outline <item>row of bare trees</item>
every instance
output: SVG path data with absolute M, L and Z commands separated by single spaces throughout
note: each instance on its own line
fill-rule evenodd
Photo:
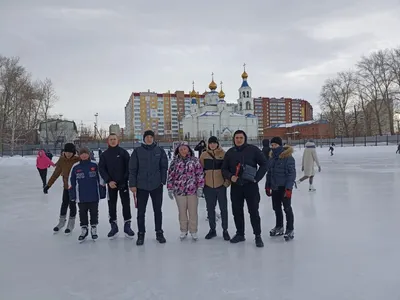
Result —
M 333 126 L 335 136 L 342 136 L 346 137 L 357 136 L 366 136 L 390 134 L 394 134 L 399 131 L 397 117 L 400 100 L 400 48 L 376 51 L 367 56 L 363 56 L 353 69 L 345 72 L 340 72 L 333 78 L 326 80 L 321 90 L 319 103 L 322 111 L 322 117 L 328 120 Z
M 51 80 L 47 78 L 43 80 L 34 80 L 29 72 L 21 65 L 18 57 L 5 57 L 0 55 L 0 148 L 2 151 L 5 146 L 13 152 L 18 145 L 35 141 L 37 134 L 38 125 L 42 121 L 48 121 L 50 110 L 57 99 Z

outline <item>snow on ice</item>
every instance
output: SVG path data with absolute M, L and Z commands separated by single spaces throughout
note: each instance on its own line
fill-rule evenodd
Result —
M 100 206 L 99 240 L 79 244 L 77 240 L 79 227 L 69 237 L 62 234 L 53 235 L 52 230 L 58 219 L 62 188 L 61 178 L 50 190 L 48 195 L 43 195 L 34 157 L 0 158 L 0 288 L 0 300 L 50 299 L 65 300 L 74 299 L 85 300 L 204 299 L 229 300 L 242 299 L 271 299 L 378 300 L 384 295 L 385 299 L 400 299 L 398 286 L 400 277 L 399 258 L 400 241 L 396 230 L 400 228 L 400 155 L 395 155 L 396 147 L 361 147 L 343 148 L 337 147 L 332 158 L 326 148 L 317 148 L 323 171 L 315 177 L 316 193 L 309 193 L 306 181 L 294 191 L 293 202 L 295 217 L 295 240 L 285 243 L 282 237 L 270 239 L 268 232 L 275 224 L 270 200 L 264 193 L 264 182 L 260 183 L 262 197 L 260 210 L 265 248 L 259 249 L 255 247 L 249 219 L 246 214 L 246 242 L 234 245 L 224 241 L 218 227 L 218 238 L 207 241 L 204 237 L 208 230 L 204 199 L 199 203 L 199 241 L 180 241 L 176 204 L 164 193 L 163 223 L 167 244 L 160 245 L 155 240 L 151 200 L 147 212 L 147 231 L 145 245 L 137 248 L 134 241 L 121 237 L 111 241 L 105 238 L 109 229 L 107 203 L 103 200 Z M 299 175 L 302 149 L 296 149 L 297 170 Z M 235 232 L 232 215 L 230 217 L 229 230 L 232 236 Z M 132 211 L 136 214 L 133 204 Z

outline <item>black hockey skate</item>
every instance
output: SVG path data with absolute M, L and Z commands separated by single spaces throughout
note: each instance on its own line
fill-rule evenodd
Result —
M 289 230 L 287 229 L 284 235 L 284 239 L 287 241 L 292 240 L 294 237 L 294 230 Z
M 264 247 L 264 244 L 260 235 L 256 235 L 255 237 L 255 241 L 256 247 L 260 248 Z
M 81 230 L 81 234 L 78 238 L 78 241 L 81 243 L 85 241 L 89 233 L 87 226 L 82 226 Z
M 117 236 L 119 229 L 118 231 L 118 226 L 116 222 L 111 222 L 111 229 L 109 233 L 108 232 L 108 237 L 109 239 L 113 239 Z
M 91 228 L 91 236 L 93 240 L 94 240 L 98 239 L 97 228 L 97 226 L 96 225 L 92 225 Z
M 270 230 L 270 236 L 272 237 L 276 236 L 280 236 L 284 234 L 284 230 L 283 227 L 274 227 L 274 228 Z

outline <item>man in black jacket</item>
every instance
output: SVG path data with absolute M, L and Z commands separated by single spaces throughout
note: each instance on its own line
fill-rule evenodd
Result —
M 130 189 L 134 195 L 138 210 L 137 212 L 138 234 L 137 245 L 143 245 L 145 234 L 145 214 L 149 196 L 151 197 L 154 214 L 156 238 L 159 243 L 165 243 L 166 240 L 163 234 L 162 225 L 162 211 L 163 187 L 166 183 L 167 178 L 168 160 L 165 151 L 154 143 L 154 132 L 150 130 L 146 130 L 143 136 L 144 143 L 140 147 L 135 149 L 131 156 L 129 167 L 129 185 Z
M 269 160 L 269 154 L 271 150 L 270 146 L 270 142 L 269 139 L 264 139 L 262 142 L 263 146 L 262 151 L 264 155 L 266 157 L 267 163 Z
M 244 202 L 246 199 L 251 222 L 255 236 L 255 242 L 257 247 L 263 247 L 264 245 L 261 236 L 261 222 L 259 212 L 260 193 L 259 192 L 258 182 L 263 178 L 267 170 L 267 162 L 261 150 L 256 146 L 247 144 L 247 137 L 245 132 L 241 130 L 237 130 L 233 136 L 234 147 L 230 148 L 225 155 L 222 167 L 222 171 L 224 178 L 232 182 L 231 191 L 232 210 L 237 231 L 235 236 L 231 239 L 231 243 L 236 243 L 245 241 Z M 257 170 L 257 165 L 259 166 Z
M 124 226 L 124 232 L 127 238 L 133 238 L 134 234 L 131 228 L 131 218 L 130 197 L 128 188 L 129 168 L 128 170 L 129 162 L 129 153 L 124 149 L 120 147 L 117 135 L 112 133 L 108 138 L 108 149 L 101 154 L 99 164 L 99 171 L 101 176 L 108 186 L 108 197 L 109 219 L 111 225 L 111 229 L 107 236 L 110 238 L 114 238 L 118 232 L 117 217 L 117 207 L 118 191 L 120 196 L 123 210 Z

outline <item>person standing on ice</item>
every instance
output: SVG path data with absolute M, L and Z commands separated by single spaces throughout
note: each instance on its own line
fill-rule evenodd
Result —
M 270 145 L 270 140 L 268 139 L 264 139 L 262 142 L 263 146 L 262 151 L 268 163 L 269 159 L 269 155 L 271 150 Z
M 202 140 L 195 146 L 194 150 L 198 152 L 198 157 L 199 159 L 201 155 L 205 150 L 206 152 L 206 148 L 207 148 L 206 144 L 204 140 Z
M 204 180 L 204 175 L 203 168 L 198 158 L 196 158 L 193 151 L 187 142 L 182 142 L 176 149 L 174 154 L 175 154 L 168 170 L 167 188 L 169 197 L 172 201 L 175 197 L 178 208 L 179 214 L 180 232 L 181 230 L 180 239 L 182 240 L 186 238 L 188 231 L 189 231 L 194 241 L 198 239 L 197 230 L 198 232 L 198 198 L 203 194 Z
M 99 169 L 100 175 L 107 184 L 108 186 L 108 198 L 109 222 L 111 226 L 111 229 L 107 237 L 111 239 L 115 238 L 119 231 L 117 223 L 117 208 L 118 192 L 121 199 L 122 207 L 122 212 L 124 220 L 124 232 L 126 237 L 130 238 L 134 238 L 134 233 L 131 227 L 131 215 L 130 198 L 128 186 L 129 172 L 129 154 L 126 150 L 119 146 L 119 141 L 117 135 L 113 133 L 111 133 L 108 138 L 108 149 L 101 154 L 99 161 Z
M 229 241 L 230 237 L 228 231 L 228 219 L 227 196 L 227 188 L 230 184 L 230 181 L 223 178 L 221 170 L 225 152 L 219 145 L 217 137 L 213 136 L 208 139 L 208 149 L 200 155 L 200 161 L 205 172 L 205 184 L 203 190 L 207 206 L 207 217 L 209 222 L 210 230 L 204 239 L 211 239 L 217 236 L 216 231 L 216 214 L 215 210 L 217 202 L 218 202 L 221 213 L 223 236 L 224 240 Z
M 318 171 L 321 172 L 321 168 L 317 154 L 316 150 L 316 146 L 313 140 L 309 140 L 305 145 L 305 149 L 303 153 L 302 162 L 302 170 L 304 173 L 303 177 L 299 179 L 296 183 L 299 184 L 303 182 L 304 180 L 309 179 L 309 191 L 315 191 L 315 189 L 313 185 L 313 181 L 315 174 L 314 164 L 318 165 Z
M 65 230 L 65 234 L 70 234 L 74 228 L 75 224 L 75 219 L 77 211 L 76 202 L 70 201 L 68 189 L 69 185 L 68 180 L 71 168 L 76 163 L 81 159 L 76 155 L 76 148 L 74 144 L 70 143 L 66 143 L 64 147 L 63 152 L 56 164 L 56 168 L 53 173 L 46 186 L 44 187 L 43 191 L 46 195 L 51 187 L 61 174 L 63 181 L 63 186 L 62 205 L 61 203 L 59 222 L 53 229 L 54 233 L 56 233 L 65 226 L 68 207 L 70 210 L 69 218 L 67 226 Z
M 43 150 L 39 150 L 36 161 L 36 166 L 42 181 L 43 187 L 42 185 L 43 189 L 46 185 L 47 179 L 47 169 L 51 166 L 55 167 L 55 165 L 48 156 L 47 156 L 45 151 Z
M 247 144 L 247 136 L 245 132 L 241 130 L 237 130 L 234 134 L 233 138 L 234 146 L 226 152 L 222 166 L 222 171 L 223 177 L 232 183 L 230 193 L 232 204 L 232 211 L 236 228 L 236 235 L 229 241 L 232 243 L 237 243 L 245 241 L 244 201 L 246 200 L 255 239 L 255 243 L 257 247 L 265 247 L 261 237 L 261 221 L 259 211 L 260 196 L 258 183 L 264 176 L 267 170 L 268 165 L 263 153 L 259 148 L 253 145 Z
M 293 151 L 292 147 L 288 145 L 282 146 L 282 139 L 279 137 L 274 137 L 271 141 L 271 146 L 272 150 L 270 156 L 265 187 L 267 196 L 272 198 L 272 204 L 276 219 L 276 225 L 270 232 L 270 236 L 276 236 L 283 235 L 284 231 L 283 226 L 283 219 L 282 204 L 286 215 L 286 231 L 284 235 L 285 241 L 294 238 L 294 217 L 293 210 L 291 205 L 292 191 L 295 181 L 296 175 L 295 160 L 292 155 Z
M 146 130 L 143 136 L 144 143 L 133 151 L 130 159 L 129 170 L 129 187 L 134 196 L 135 202 L 137 205 L 138 238 L 136 243 L 139 247 L 144 244 L 145 232 L 145 215 L 149 196 L 151 197 L 154 214 L 156 236 L 156 240 L 160 243 L 166 243 L 162 228 L 162 213 L 163 191 L 163 187 L 166 183 L 168 166 L 168 160 L 165 151 L 154 142 L 154 132 L 150 130 Z
M 91 226 L 90 231 L 92 239 L 95 240 L 98 238 L 97 230 L 98 220 L 98 212 L 99 200 L 106 198 L 106 190 L 105 183 L 100 176 L 98 170 L 98 166 L 96 162 L 90 159 L 90 152 L 88 148 L 84 147 L 79 149 L 79 154 L 81 161 L 77 163 L 72 167 L 69 178 L 70 187 L 69 188 L 69 193 L 71 201 L 78 203 L 81 230 L 81 234 L 78 238 L 79 242 L 83 242 L 87 237 L 89 233 L 88 225 L 89 227 L 88 213 L 90 213 L 90 224 Z

